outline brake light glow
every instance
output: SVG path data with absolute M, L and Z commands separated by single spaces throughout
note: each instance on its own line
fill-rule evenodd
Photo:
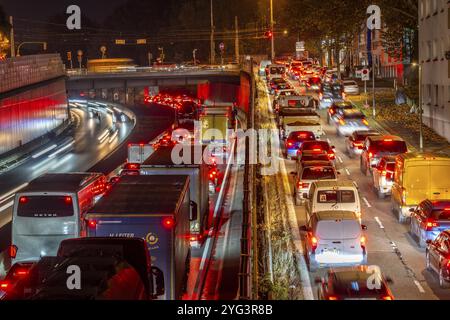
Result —
M 339 120 L 340 125 L 345 125 L 346 123 L 346 121 L 342 119 Z
M 140 169 L 140 165 L 135 163 L 127 163 L 126 165 L 126 169 L 131 170 L 138 170 Z
M 374 154 L 371 152 L 369 152 L 369 158 L 373 158 Z
M 393 300 L 391 296 L 385 296 L 381 299 L 387 301 Z
M 362 148 L 363 147 L 363 143 L 357 143 L 353 142 L 353 147 L 356 148 Z
M 335 152 L 330 151 L 328 154 L 329 161 L 330 160 L 332 161 L 336 159 L 336 157 L 334 153 Z
M 97 223 L 97 221 L 95 220 L 89 220 L 88 223 L 89 228 L 92 229 L 96 229 Z
M 20 197 L 19 202 L 22 204 L 24 204 L 28 202 L 28 198 L 26 197 Z
M 384 139 L 384 142 L 393 142 L 393 140 L 391 139 Z
M 5 281 L 1 281 L 3 282 L 0 282 L 0 289 L 3 290 L 3 291 L 8 289 L 9 285 L 9 283 Z
M 175 224 L 175 220 L 171 217 L 166 217 L 168 218 L 163 219 L 162 223 L 165 228 L 167 229 L 171 229 L 173 228 Z
M 438 223 L 432 219 L 427 219 L 426 224 L 426 231 L 430 231 L 434 229 L 433 228 L 439 227 L 439 223 Z
M 14 259 L 15 257 L 16 259 L 18 248 L 18 247 L 14 245 L 11 245 L 9 248 L 9 256 Z
M 369 126 L 369 122 L 365 119 L 362 120 L 363 124 L 366 124 L 364 125 Z
M 21 277 L 27 276 L 29 274 L 29 270 L 24 268 L 20 268 L 18 269 L 14 272 L 14 276 Z
M 309 188 L 310 183 L 309 185 L 309 183 L 304 183 L 299 181 L 297 184 L 298 188 L 300 189 L 304 189 Z
M 322 149 L 318 148 L 314 149 L 313 148 L 313 152 L 322 152 Z
M 336 301 L 339 299 L 335 296 L 330 296 L 329 295 L 328 300 L 332 301 Z
M 365 236 L 362 236 L 360 239 L 360 243 L 362 248 L 365 249 L 366 245 L 366 241 L 367 241 Z
M 312 250 L 314 254 L 316 250 L 318 245 L 318 239 L 316 237 L 313 237 L 311 238 Z
M 67 195 L 64 199 L 64 202 L 68 205 L 72 204 L 72 197 L 68 196 Z

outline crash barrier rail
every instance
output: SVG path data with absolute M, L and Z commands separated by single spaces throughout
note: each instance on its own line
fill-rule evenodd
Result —
M 213 215 L 213 226 L 210 230 L 207 239 L 205 243 L 204 255 L 205 259 L 200 266 L 199 275 L 199 279 L 197 283 L 193 297 L 192 296 L 193 300 L 201 300 L 205 284 L 206 276 L 208 273 L 212 256 L 212 252 L 214 247 L 216 243 L 218 230 L 219 228 L 220 216 L 222 212 L 222 208 L 225 195 L 225 191 L 227 190 L 234 156 L 235 152 L 236 144 L 236 139 L 234 139 L 231 145 L 229 155 L 230 155 L 228 161 L 224 176 L 223 182 L 218 196 L 216 202 Z
M 15 57 L 0 61 L 0 93 L 2 93 L 51 79 L 57 78 L 65 75 L 65 69 L 59 54 L 43 54 L 41 55 L 35 55 Z

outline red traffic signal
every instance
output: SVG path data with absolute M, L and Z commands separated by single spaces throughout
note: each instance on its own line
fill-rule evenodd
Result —
M 273 36 L 273 32 L 270 30 L 265 32 L 265 37 L 269 39 L 271 39 Z

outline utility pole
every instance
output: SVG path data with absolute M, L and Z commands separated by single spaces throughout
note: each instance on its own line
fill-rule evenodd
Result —
M 210 16 L 211 22 L 211 29 L 210 48 L 210 63 L 211 65 L 215 64 L 215 54 L 214 35 L 214 24 L 213 5 L 213 0 L 210 0 L 210 12 L 211 18 Z
M 235 16 L 235 51 L 236 63 L 239 63 L 239 37 L 238 22 L 238 18 L 239 17 Z
M 372 35 L 372 40 L 371 38 L 372 44 L 372 71 L 373 75 L 372 79 L 373 89 L 373 118 L 376 118 L 376 107 L 375 88 L 375 80 L 376 74 L 375 69 L 376 71 L 375 64 L 376 66 L 375 59 L 375 30 L 373 30 Z
M 424 147 L 423 130 L 423 112 L 422 93 L 422 65 L 420 61 L 418 62 L 419 74 L 419 108 L 418 108 L 420 120 L 420 128 L 419 126 L 420 132 L 420 138 L 419 142 L 420 152 L 423 152 Z
M 273 0 L 270 0 L 270 5 L 271 27 L 272 36 L 271 39 L 271 58 L 273 63 L 275 59 L 275 49 L 274 45 L 275 45 L 274 39 L 275 37 L 274 26 L 273 9 Z
M 11 52 L 11 57 L 15 57 L 15 46 L 14 35 L 13 18 L 11 15 L 9 18 L 9 20 L 11 27 L 10 34 Z

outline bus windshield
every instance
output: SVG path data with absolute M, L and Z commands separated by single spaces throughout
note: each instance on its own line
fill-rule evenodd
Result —
M 17 210 L 17 215 L 21 217 L 46 218 L 65 217 L 69 217 L 74 215 L 73 201 L 71 196 L 22 196 L 19 198 L 19 202 Z

